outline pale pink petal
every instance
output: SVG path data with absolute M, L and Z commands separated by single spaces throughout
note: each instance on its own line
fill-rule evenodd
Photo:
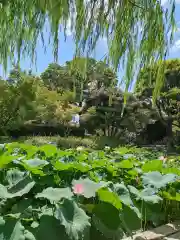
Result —
M 77 194 L 82 194 L 84 191 L 83 185 L 81 184 L 76 184 L 73 188 L 74 193 Z
M 164 162 L 168 159 L 163 156 L 160 156 L 159 159 L 160 160 Z

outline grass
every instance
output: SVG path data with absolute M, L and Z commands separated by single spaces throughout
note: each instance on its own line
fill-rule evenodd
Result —
M 88 148 L 98 150 L 104 149 L 104 147 L 108 145 L 112 148 L 118 147 L 119 146 L 123 144 L 120 140 L 108 137 L 99 137 L 95 136 L 85 137 L 84 138 L 80 137 L 75 137 L 71 136 L 67 137 L 63 137 L 56 135 L 58 136 L 33 136 L 23 137 L 16 139 L 9 138 L 5 137 L 1 139 L 1 143 L 14 142 L 21 142 L 38 146 L 51 143 L 52 144 L 56 144 L 59 148 L 63 149 L 76 148 L 79 146 L 87 147 Z

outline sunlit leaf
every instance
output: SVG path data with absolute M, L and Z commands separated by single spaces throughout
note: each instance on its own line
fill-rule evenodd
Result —
M 131 199 L 129 191 L 127 187 L 123 184 L 117 184 L 119 183 L 115 184 L 114 185 L 114 190 L 118 195 L 121 201 L 126 205 L 132 205 L 133 203 Z
M 7 219 L 4 225 L 0 225 L 0 240 L 12 240 L 10 239 L 16 240 L 23 239 L 24 235 L 24 230 L 25 230 L 23 226 L 20 221 L 18 221 L 14 219 Z
M 9 184 L 9 186 L 11 186 L 18 183 L 18 182 L 22 180 L 25 174 L 25 172 L 23 172 L 17 169 L 10 169 L 12 170 L 8 170 L 7 173 L 6 178 Z
M 163 166 L 163 161 L 161 160 L 154 160 L 150 161 L 147 161 L 142 167 L 143 172 L 148 172 L 157 171 L 161 171 Z
M 39 150 L 45 153 L 46 157 L 50 157 L 56 154 L 57 152 L 57 148 L 55 146 L 48 144 L 50 145 L 45 145 L 40 147 Z
M 17 158 L 17 157 L 10 155 L 9 155 L 4 154 L 0 156 L 0 168 L 4 168 L 6 165 L 10 163 Z
M 37 198 L 45 198 L 52 202 L 59 202 L 62 198 L 66 198 L 70 199 L 73 195 L 73 194 L 70 189 L 71 188 L 54 188 L 51 187 L 44 189 L 42 192 L 37 194 L 36 197 Z
M 47 161 L 41 159 L 35 158 L 33 159 L 29 159 L 23 162 L 26 164 L 31 168 L 40 168 L 49 164 Z
M 177 175 L 173 174 L 169 174 L 163 175 L 161 173 L 157 172 L 148 172 L 150 173 L 146 173 L 142 175 L 142 179 L 143 183 L 145 186 L 154 187 L 158 189 L 164 187 L 166 187 L 166 185 L 173 182 L 177 179 Z
M 107 202 L 111 204 L 118 209 L 121 209 L 122 208 L 122 204 L 120 199 L 117 194 L 108 190 L 104 189 L 100 189 L 98 192 L 98 196 L 100 201 L 105 202 Z
M 0 184 L 0 198 L 6 199 L 7 198 L 11 198 L 23 196 L 25 194 L 26 194 L 34 187 L 35 183 L 32 179 L 27 176 L 27 177 L 24 178 L 20 181 L 15 184 L 9 188 L 6 187 Z
M 35 240 L 50 240 L 48 239 L 56 240 L 63 239 L 61 240 L 66 240 L 67 238 L 64 228 L 55 217 L 51 216 L 44 215 L 40 218 L 39 225 L 36 230 L 36 228 L 29 228 L 27 233 L 25 230 L 25 236 L 30 238 L 28 239 L 27 237 L 27 240 L 34 240 L 34 236 L 35 238 Z
M 174 167 L 170 168 L 169 167 L 167 168 L 162 169 L 162 173 L 165 174 L 167 174 L 170 173 L 168 174 L 172 173 L 176 175 L 180 176 L 180 169 Z
M 115 239 L 122 238 L 123 234 L 123 230 L 121 228 L 121 222 L 118 209 L 113 206 L 112 204 L 103 202 L 105 203 L 98 203 L 94 209 L 93 210 L 93 215 L 92 220 L 94 225 L 96 229 L 102 233 L 102 234 L 108 238 Z M 109 217 L 110 215 L 111 217 L 111 218 Z
M 122 160 L 118 165 L 119 168 L 125 168 L 126 169 L 133 168 L 133 163 L 129 160 Z
M 164 198 L 168 199 L 169 200 L 173 200 L 179 202 L 180 202 L 180 193 L 176 192 L 173 194 L 170 192 L 163 191 L 163 193 L 162 193 Z
M 152 188 L 148 188 L 144 189 L 141 191 L 140 191 L 134 187 L 132 186 L 128 186 L 129 189 L 131 193 L 136 199 L 137 200 L 142 200 L 146 202 L 150 202 L 154 204 L 157 203 L 163 199 L 157 195 L 156 194 L 154 189 Z
M 120 217 L 123 225 L 127 232 L 130 232 L 128 233 L 132 234 L 132 231 L 140 229 L 141 225 L 141 219 L 138 215 L 134 209 L 127 206 L 124 206 L 121 212 L 120 213 Z
M 66 232 L 70 239 L 74 239 L 77 240 L 83 238 L 88 232 L 90 225 L 89 219 L 90 221 L 90 219 L 86 214 L 83 209 L 79 208 L 77 204 L 74 201 L 65 199 L 62 204 L 59 204 L 57 209 L 56 210 L 55 215 L 58 220 L 59 218 L 60 224 L 62 224 L 65 228 Z
M 31 231 L 25 230 L 24 233 L 25 240 L 36 240 L 35 235 L 34 237 L 33 233 L 29 232 Z

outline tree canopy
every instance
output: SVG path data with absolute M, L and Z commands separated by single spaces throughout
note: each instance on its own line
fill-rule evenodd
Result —
M 94 87 L 99 90 L 102 87 L 107 87 L 117 85 L 118 80 L 116 75 L 110 67 L 102 61 L 97 61 L 91 58 L 86 59 L 82 58 L 78 58 L 78 62 L 84 63 L 86 61 L 87 65 L 85 69 L 85 73 L 81 75 L 78 69 L 79 65 L 77 66 L 72 66 L 77 64 L 76 63 L 77 58 L 67 62 L 62 66 L 55 63 L 49 64 L 48 68 L 41 74 L 41 78 L 46 86 L 51 90 L 55 90 L 59 92 L 63 92 L 65 90 L 74 92 L 76 102 L 77 101 L 82 100 L 83 96 L 83 90 Z M 81 67 L 83 68 L 83 64 Z
M 151 101 L 152 99 L 153 89 L 155 86 L 159 65 L 163 65 L 164 71 L 164 81 L 161 87 L 161 90 L 158 98 L 156 99 L 155 104 L 160 116 L 161 120 L 166 127 L 167 128 L 167 132 L 169 136 L 169 140 L 173 141 L 173 131 L 175 132 L 180 130 L 180 80 L 179 82 L 180 76 L 180 59 L 174 59 L 172 60 L 168 60 L 163 62 L 159 62 L 147 68 L 142 69 L 138 77 L 138 84 L 136 84 L 136 92 L 140 97 L 142 99 Z
M 0 29 L 1 33 L 0 44 L 0 60 L 6 70 L 8 60 L 14 61 L 18 56 L 18 61 L 24 56 L 31 57 L 33 62 L 36 58 L 36 46 L 38 41 L 42 40 L 42 44 L 45 43 L 44 38 L 44 29 L 49 23 L 50 29 L 50 38 L 53 42 L 53 50 L 56 63 L 58 59 L 59 37 L 59 32 L 63 30 L 66 36 L 67 23 L 71 20 L 71 28 L 76 47 L 75 56 L 83 54 L 89 54 L 94 50 L 97 43 L 100 38 L 106 36 L 108 44 L 108 50 L 105 60 L 111 64 L 116 72 L 121 62 L 125 69 L 125 73 L 126 91 L 133 80 L 134 73 L 139 67 L 143 67 L 153 63 L 158 59 L 163 59 L 167 54 L 173 36 L 175 24 L 174 19 L 175 1 L 171 0 L 166 8 L 162 6 L 161 1 L 153 0 L 146 1 L 136 0 L 118 1 L 120 0 L 64 0 L 4 0 L 0 2 Z M 158 78 L 156 82 L 155 95 L 157 95 L 162 78 Z M 162 76 L 161 69 L 158 74 Z
M 0 131 L 3 131 L 3 134 L 10 130 L 17 129 L 27 122 L 33 122 L 48 125 L 60 124 L 64 126 L 68 125 L 72 119 L 73 115 L 80 111 L 78 105 L 82 104 L 82 100 L 84 99 L 83 90 L 90 92 L 94 88 L 97 90 L 103 87 L 108 87 L 118 83 L 116 75 L 110 67 L 103 62 L 99 61 L 99 62 L 94 59 L 87 59 L 88 67 L 86 77 L 73 69 L 70 65 L 74 64 L 74 60 L 68 62 L 62 66 L 55 63 L 50 64 L 46 70 L 38 77 L 34 75 L 30 72 L 22 71 L 20 67 L 16 66 L 10 71 L 6 80 L 0 79 L 0 86 L 1 93 L 0 100 L 0 107 L 1 109 L 0 114 L 1 118 L 0 125 Z M 82 58 L 82 63 L 85 61 Z M 76 91 L 73 90 L 75 86 Z
M 35 76 L 29 71 L 23 71 L 17 65 L 9 73 L 7 80 L 0 79 L 0 134 L 11 136 L 47 135 L 74 136 L 85 136 L 85 128 L 89 134 L 101 136 L 111 137 L 123 143 L 132 141 L 137 144 L 152 143 L 159 141 L 167 142 L 167 137 L 177 143 L 179 137 L 174 135 L 180 127 L 179 109 L 180 105 L 178 100 L 180 63 L 179 59 L 166 61 L 161 63 L 166 67 L 164 76 L 165 80 L 160 94 L 156 101 L 156 105 L 152 107 L 152 91 L 156 81 L 157 73 L 160 62 L 149 67 L 141 69 L 138 82 L 135 93 L 126 93 L 126 105 L 124 105 L 124 98 L 125 92 L 119 88 L 116 75 L 112 69 L 103 62 L 92 59 L 87 59 L 88 67 L 85 75 L 81 75 L 70 66 L 74 63 L 74 60 L 68 62 L 64 65 L 59 65 L 55 63 L 50 64 L 40 76 Z M 80 124 L 75 123 L 73 119 L 79 113 L 80 117 Z M 76 88 L 78 94 L 74 95 L 74 83 L 77 83 Z

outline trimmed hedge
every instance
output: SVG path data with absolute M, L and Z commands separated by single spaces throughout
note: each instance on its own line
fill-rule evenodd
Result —
M 64 149 L 72 148 L 76 148 L 80 146 L 82 146 L 86 148 L 95 149 L 105 149 L 103 148 L 107 145 L 111 147 L 116 147 L 122 144 L 121 143 L 119 140 L 107 137 L 94 137 L 96 136 L 88 137 L 83 137 L 85 138 L 79 137 L 75 137 L 71 136 L 67 137 L 55 136 L 32 136 L 34 137 L 28 136 L 30 137 L 22 137 L 18 139 L 18 141 L 39 146 L 45 144 L 49 143 L 52 144 L 56 144 L 59 148 Z
M 66 134 L 66 128 L 64 125 L 48 124 L 27 124 L 22 126 L 18 129 L 13 129 L 8 131 L 7 134 L 8 136 L 12 136 L 15 138 L 17 138 L 23 136 L 39 136 L 37 135 L 44 136 L 54 136 L 58 135 L 64 137 Z M 79 136 L 84 136 L 85 130 L 84 128 L 73 126 L 69 127 L 68 128 L 68 135 L 72 136 L 76 136 L 81 137 Z

